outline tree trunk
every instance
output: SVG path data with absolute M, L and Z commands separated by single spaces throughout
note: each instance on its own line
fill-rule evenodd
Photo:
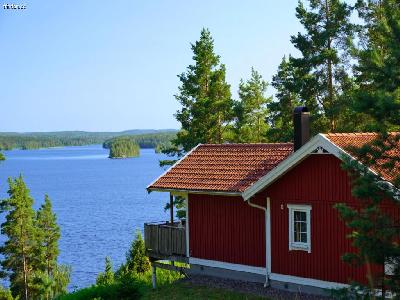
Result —
M 330 130 L 331 132 L 335 132 L 336 128 L 336 122 L 334 114 L 332 111 L 334 104 L 333 80 L 332 62 L 331 58 L 328 58 L 327 65 L 328 71 L 327 69 L 328 77 L 327 83 L 328 97 L 328 109 L 332 110 L 331 111 L 330 114 Z M 326 12 L 326 30 L 329 30 L 330 24 L 330 10 L 329 1 L 325 0 Z M 327 50 L 331 50 L 332 46 L 331 45 L 332 42 L 331 37 L 328 37 L 327 46 Z
M 24 280 L 24 286 L 25 296 L 25 300 L 28 300 L 28 290 L 27 269 L 26 258 L 24 252 L 24 248 L 23 250 L 23 264 Z

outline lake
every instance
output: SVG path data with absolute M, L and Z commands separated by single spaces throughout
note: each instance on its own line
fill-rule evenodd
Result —
M 111 257 L 115 268 L 125 260 L 125 254 L 133 239 L 136 229 L 143 230 L 143 222 L 167 220 L 168 215 L 163 208 L 169 197 L 164 193 L 154 193 L 148 194 L 145 187 L 165 171 L 158 166 L 158 161 L 166 157 L 155 153 L 153 149 L 142 149 L 140 157 L 127 159 L 108 159 L 108 152 L 99 145 L 91 146 L 67 147 L 35 150 L 20 150 L 4 151 L 7 160 L 0 164 L 0 199 L 6 198 L 8 186 L 7 178 L 22 175 L 35 201 L 35 210 L 43 203 L 45 194 L 49 194 L 61 230 L 59 263 L 72 265 L 72 272 L 70 290 L 94 284 L 98 273 L 104 270 L 104 260 L 106 256 Z M 4 221 L 4 214 L 0 219 Z M 4 241 L 3 235 L 0 242 Z

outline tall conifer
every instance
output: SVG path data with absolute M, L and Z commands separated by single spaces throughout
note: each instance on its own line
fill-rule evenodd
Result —
M 51 275 L 56 267 L 58 254 L 59 254 L 58 241 L 60 237 L 60 229 L 58 225 L 57 226 L 56 216 L 52 210 L 52 205 L 48 195 L 45 195 L 45 203 L 41 206 L 37 212 L 37 239 L 39 251 L 40 263 L 40 269 L 44 270 L 48 275 Z
M 400 192 L 400 157 L 399 153 L 400 141 L 400 134 L 389 134 L 389 131 L 400 130 L 400 53 L 399 49 L 400 39 L 400 3 L 396 0 L 383 0 L 381 1 L 359 1 L 358 5 L 360 13 L 366 24 L 361 46 L 358 52 L 359 63 L 356 69 L 356 79 L 359 87 L 354 93 L 355 98 L 354 107 L 356 111 L 363 112 L 369 115 L 374 124 L 370 127 L 380 133 L 376 140 L 360 148 L 349 149 L 363 162 L 364 167 L 349 159 L 344 165 L 351 175 L 353 180 L 353 195 L 360 199 L 360 207 L 356 208 L 341 204 L 337 206 L 342 217 L 352 232 L 350 236 L 357 251 L 344 256 L 345 261 L 355 264 L 367 266 L 367 276 L 369 283 L 366 292 L 374 299 L 376 289 L 380 288 L 384 299 L 387 288 L 395 295 L 400 293 L 400 225 L 399 221 L 382 208 L 383 201 L 391 201 L 393 205 L 399 206 Z M 392 175 L 394 185 L 382 183 L 381 177 L 368 172 L 368 167 L 373 167 L 380 166 L 381 171 Z M 380 266 L 379 272 L 372 268 L 373 264 Z
M 271 127 L 267 134 L 271 142 L 291 142 L 293 139 L 293 114 L 294 108 L 300 104 L 299 97 L 299 83 L 297 79 L 296 69 L 293 65 L 292 57 L 285 58 L 284 56 L 278 68 L 277 74 L 273 76 L 272 85 L 276 90 L 274 101 L 268 105 L 269 111 L 268 122 L 270 123 Z
M 349 99 L 345 94 L 354 87 L 348 71 L 350 64 L 350 50 L 352 43 L 354 27 L 350 21 L 351 7 L 342 0 L 309 0 L 306 5 L 300 1 L 296 9 L 296 15 L 306 31 L 291 37 L 292 44 L 301 52 L 301 57 L 293 59 L 293 63 L 298 72 L 296 80 L 299 85 L 299 92 L 302 102 L 316 115 L 320 117 L 312 123 L 315 132 L 338 131 L 342 125 L 340 118 L 345 116 L 344 112 L 349 103 Z
M 236 137 L 236 141 L 241 142 L 254 142 L 258 143 L 267 141 L 266 132 L 267 134 L 268 126 L 266 120 L 268 113 L 267 105 L 271 102 L 271 97 L 265 96 L 268 86 L 268 84 L 256 70 L 252 67 L 251 72 L 251 77 L 246 81 L 241 80 L 239 87 L 239 100 L 235 104 L 235 115 L 236 117 L 234 127 Z
M 24 182 L 22 176 L 13 180 L 11 179 L 8 180 L 9 186 L 8 194 L 9 198 L 2 200 L 0 204 L 0 211 L 8 213 L 5 222 L 1 224 L 1 233 L 5 235 L 7 239 L 2 247 L 0 247 L 0 253 L 5 257 L 1 262 L 2 269 L 6 273 L 2 274 L 9 277 L 11 286 L 10 287 L 14 295 L 19 295 L 21 299 L 29 300 L 31 295 L 29 286 L 31 282 L 31 277 L 34 267 L 36 248 L 35 238 L 36 234 L 35 221 L 35 213 L 32 207 L 33 203 L 33 199 L 30 195 L 29 191 Z
M 226 82 L 225 76 L 226 70 L 224 65 L 220 63 L 220 57 L 214 53 L 214 41 L 208 28 L 201 31 L 200 39 L 191 45 L 193 56 L 194 64 L 188 66 L 186 72 L 177 76 L 181 83 L 178 94 L 175 97 L 182 107 L 176 114 L 176 118 L 181 124 L 181 130 L 174 141 L 176 147 L 182 147 L 184 151 L 188 151 L 199 143 L 223 143 L 227 125 L 233 119 L 230 87 Z

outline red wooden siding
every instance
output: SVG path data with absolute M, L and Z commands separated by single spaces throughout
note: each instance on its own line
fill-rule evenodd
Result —
M 351 246 L 351 241 L 345 237 L 350 232 L 339 218 L 337 210 L 333 208 L 334 203 L 345 202 L 356 207 L 358 201 L 352 197 L 347 173 L 340 168 L 340 160 L 332 155 L 311 155 L 265 190 L 256 196 L 256 202 L 264 203 L 267 195 L 271 200 L 271 236 L 272 272 L 276 273 L 335 282 L 348 283 L 350 279 L 365 282 L 365 269 L 348 266 L 341 259 L 341 254 L 354 250 Z M 307 204 L 312 205 L 311 218 L 311 253 L 297 250 L 289 251 L 288 244 L 288 211 L 287 204 Z M 398 208 L 395 213 L 400 217 L 400 212 Z M 395 211 L 394 206 L 390 210 Z
M 265 214 L 262 210 L 251 207 L 240 197 L 216 196 L 193 194 L 189 194 L 189 223 L 190 245 L 190 253 L 191 257 L 260 267 L 265 267 Z

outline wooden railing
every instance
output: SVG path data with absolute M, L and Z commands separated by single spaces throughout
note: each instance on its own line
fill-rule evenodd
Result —
M 151 257 L 168 259 L 168 257 L 175 256 L 181 256 L 186 257 L 186 236 L 185 227 L 179 223 L 170 223 L 164 222 L 162 223 L 144 223 L 144 229 L 145 245 L 148 255 Z

